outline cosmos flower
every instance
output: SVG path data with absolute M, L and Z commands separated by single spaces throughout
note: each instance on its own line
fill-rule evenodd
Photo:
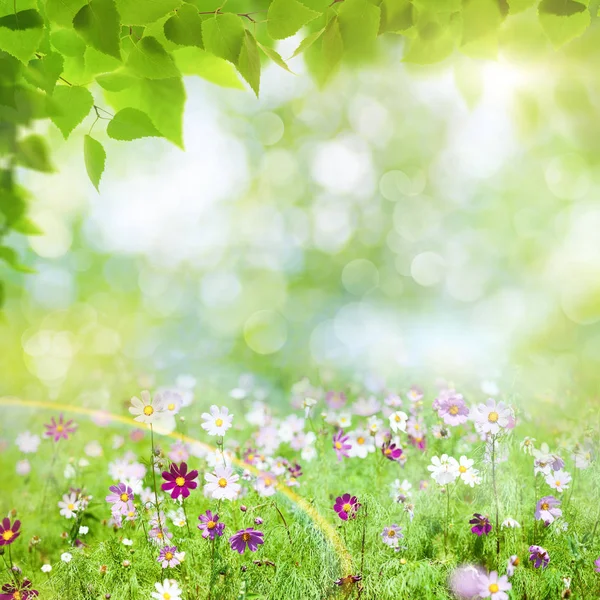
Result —
M 505 592 L 513 588 L 506 575 L 499 578 L 497 571 L 492 571 L 489 575 L 481 574 L 479 581 L 479 598 L 489 598 L 492 600 L 508 600 L 509 596 Z
M 19 520 L 15 520 L 11 525 L 10 519 L 6 516 L 2 521 L 0 528 L 0 546 L 10 545 L 19 537 L 20 533 L 19 529 L 20 529 L 21 522 Z
M 481 480 L 478 475 L 479 471 L 473 468 L 474 460 L 470 459 L 463 455 L 460 457 L 458 469 L 460 477 L 463 482 L 473 488 L 475 484 L 479 484 Z
M 459 464 L 453 457 L 449 457 L 447 454 L 443 454 L 441 457 L 435 456 L 431 459 L 431 463 L 427 468 L 431 473 L 431 477 L 440 485 L 445 485 L 454 481 L 459 477 Z
M 346 493 L 341 496 L 336 498 L 333 508 L 342 520 L 346 521 L 350 518 L 355 518 L 360 505 L 356 496 L 352 496 L 348 493 Z
M 168 568 L 166 567 L 172 568 L 176 567 L 183 562 L 185 556 L 185 552 L 178 552 L 176 546 L 164 546 L 160 551 L 157 560 L 161 565 L 163 569 Z
M 509 577 L 512 577 L 514 573 L 516 567 L 519 565 L 520 561 L 517 555 L 511 555 L 508 560 L 506 572 Z
M 558 499 L 553 496 L 544 496 L 537 502 L 534 515 L 536 519 L 544 521 L 547 526 L 557 518 L 562 516 L 562 511 L 559 507 L 561 503 Z
M 479 596 L 481 578 L 487 576 L 482 567 L 473 565 L 464 565 L 455 569 L 450 576 L 449 585 L 454 595 L 461 600 L 471 600 Z
M 131 405 L 129 409 L 130 414 L 134 415 L 134 421 L 147 424 L 153 424 L 163 411 L 162 397 L 158 393 L 153 398 L 148 390 L 141 391 L 141 400 L 135 396 L 131 398 Z
M 556 471 L 553 471 L 547 474 L 545 478 L 546 483 L 551 487 L 560 493 L 569 487 L 569 483 L 571 480 L 571 475 L 565 471 L 560 470 Z
M 411 491 L 412 485 L 409 481 L 405 479 L 401 482 L 398 478 L 390 485 L 390 494 L 392 498 L 396 499 L 400 496 L 407 498 L 411 496 Z
M 536 545 L 531 545 L 529 548 L 530 555 L 529 560 L 533 562 L 533 566 L 536 568 L 546 568 L 550 561 L 549 555 L 545 549 L 540 546 Z
M 205 479 L 208 483 L 204 484 L 204 493 L 217 500 L 224 499 L 234 500 L 239 494 L 241 487 L 237 482 L 240 476 L 234 473 L 231 467 L 226 467 L 216 466 L 214 473 L 205 473 Z
M 490 522 L 488 517 L 480 514 L 479 513 L 475 513 L 469 523 L 473 525 L 471 531 L 478 536 L 487 535 L 491 532 L 492 526 Z
M 529 455 L 533 455 L 535 448 L 534 444 L 536 440 L 535 438 L 528 437 L 526 436 L 520 444 L 520 448 L 524 453 Z
M 158 399 L 162 407 L 164 413 L 175 415 L 179 413 L 183 404 L 183 399 L 179 391 L 167 389 L 168 390 L 163 390 L 157 393 Z
M 15 442 L 20 451 L 24 453 L 36 453 L 41 441 L 40 437 L 38 435 L 32 434 L 28 431 L 26 431 L 19 434 L 16 438 Z
M 501 528 L 521 528 L 521 525 L 514 519 L 509 517 L 504 520 L 501 525 Z
M 512 417 L 512 413 L 510 408 L 502 402 L 497 402 L 490 398 L 486 404 L 479 404 L 474 411 L 473 419 L 479 432 L 484 434 L 497 435 L 502 429 L 506 429 L 510 425 Z
M 396 411 L 389 415 L 389 421 L 390 427 L 395 434 L 399 431 L 406 432 L 406 425 L 408 420 L 408 416 L 402 411 Z
M 76 493 L 72 492 L 68 494 L 64 494 L 62 500 L 58 502 L 58 506 L 61 510 L 58 513 L 68 519 L 74 518 L 77 512 L 80 508 L 80 502 L 78 501 Z
M 198 529 L 202 531 L 202 538 L 208 538 L 211 540 L 215 539 L 215 536 L 222 536 L 225 528 L 225 524 L 219 521 L 219 515 L 208 510 L 203 514 L 202 514 L 197 518 L 202 522 L 198 525 Z
M 264 543 L 264 534 L 261 532 L 250 527 L 239 531 L 229 538 L 231 549 L 236 551 L 240 554 L 244 554 L 246 547 L 252 552 L 257 551 L 259 545 Z
M 469 410 L 461 394 L 453 393 L 438 401 L 437 408 L 438 416 L 443 419 L 444 423 L 451 426 L 457 426 L 466 422 L 469 416 Z
M 155 583 L 155 587 L 156 591 L 151 593 L 151 597 L 155 600 L 181 600 L 181 596 L 183 592 L 176 581 L 165 579 L 162 584 L 160 583 Z
M 594 562 L 595 567 L 594 571 L 600 573 L 600 557 L 598 557 Z
M 389 440 L 382 445 L 381 450 L 383 456 L 392 461 L 399 461 L 401 458 L 403 453 L 403 449 L 399 446 Z
M 267 497 L 274 495 L 276 492 L 276 487 L 277 481 L 275 476 L 271 473 L 266 472 L 259 475 L 257 479 L 254 487 L 260 496 Z
M 350 457 L 366 458 L 369 453 L 375 452 L 375 445 L 373 437 L 366 431 L 361 429 L 350 432 L 348 435 L 351 446 L 349 453 Z
M 224 406 L 220 408 L 215 405 L 211 405 L 210 409 L 210 413 L 203 413 L 202 417 L 205 421 L 200 425 L 210 436 L 224 436 L 227 430 L 231 428 L 232 424 L 233 415 L 229 414 L 228 408 Z
M 165 481 L 161 486 L 162 491 L 170 491 L 172 499 L 176 499 L 181 496 L 185 498 L 189 497 L 191 490 L 196 488 L 198 484 L 195 480 L 198 476 L 198 470 L 193 470 L 188 472 L 188 465 L 184 462 L 178 466 L 172 462 L 168 471 L 163 471 L 162 476 Z
M 389 526 L 384 528 L 381 535 L 383 543 L 396 550 L 399 550 L 399 546 L 400 540 L 404 537 L 402 533 L 402 528 L 395 524 Z
M 68 440 L 69 436 L 76 431 L 77 427 L 72 420 L 70 420 L 65 422 L 61 413 L 57 422 L 53 416 L 51 419 L 51 423 L 43 425 L 46 429 L 44 435 L 53 439 L 54 442 L 58 442 L 61 439 Z
M 133 502 L 134 498 L 133 490 L 123 482 L 122 482 L 117 485 L 110 486 L 108 490 L 113 493 L 106 496 L 105 500 L 113 505 L 111 511 L 125 515 L 129 512 L 134 510 Z
M 39 596 L 39 592 L 37 590 L 31 589 L 32 583 L 29 579 L 25 578 L 20 582 L 17 580 L 13 582 L 2 585 L 2 593 L 0 593 L 0 600 L 30 600 L 31 598 L 35 598 Z
M 333 448 L 336 453 L 338 461 L 340 461 L 345 457 L 349 457 L 349 453 L 353 446 L 348 442 L 350 436 L 344 435 L 343 429 L 339 429 L 333 437 Z

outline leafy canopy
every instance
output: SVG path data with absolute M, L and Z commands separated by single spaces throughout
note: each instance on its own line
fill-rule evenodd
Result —
M 587 0 L 10 0 L 0 0 L 0 244 L 10 230 L 30 235 L 40 232 L 27 218 L 27 195 L 15 179 L 15 166 L 50 173 L 54 168 L 45 137 L 27 134 L 36 120 L 50 120 L 66 139 L 87 119 L 82 146 L 83 161 L 92 184 L 98 189 L 106 162 L 106 152 L 94 133 L 104 125 L 109 138 L 127 141 L 149 136 L 162 137 L 183 148 L 182 119 L 185 101 L 184 75 L 197 75 L 224 87 L 243 88 L 246 83 L 258 96 L 262 64 L 268 60 L 289 71 L 286 61 L 274 48 L 275 42 L 302 32 L 293 57 L 304 53 L 310 73 L 321 86 L 327 83 L 343 63 L 356 64 L 373 59 L 382 46 L 377 38 L 404 39 L 403 60 L 423 65 L 442 61 L 457 51 L 475 58 L 495 58 L 500 47 L 513 44 L 518 50 L 527 40 L 517 38 L 546 39 L 549 53 L 586 32 L 592 20 Z M 0 261 L 14 267 L 20 265 L 13 252 L 3 251 Z M 5 296 L 0 282 L 0 298 Z

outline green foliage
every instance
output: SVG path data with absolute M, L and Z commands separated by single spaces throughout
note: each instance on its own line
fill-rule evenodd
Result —
M 84 155 L 86 170 L 91 181 L 98 192 L 101 177 L 105 167 L 106 153 L 101 143 L 96 140 L 89 135 L 86 135 L 84 139 Z
M 592 17 L 586 0 L 325 0 L 187 0 L 18 0 L 0 0 L 0 155 L 10 172 L 16 164 L 46 172 L 52 171 L 48 147 L 41 135 L 27 137 L 20 129 L 29 130 L 35 120 L 51 120 L 67 139 L 95 105 L 90 91 L 98 84 L 97 111 L 113 107 L 119 116 L 117 122 L 108 126 L 115 139 L 124 140 L 155 134 L 183 147 L 182 118 L 185 101 L 184 75 L 196 75 L 221 86 L 239 89 L 249 86 L 258 96 L 263 61 L 290 70 L 274 42 L 297 34 L 301 37 L 293 57 L 304 54 L 310 73 L 320 85 L 325 85 L 345 63 L 356 64 L 372 60 L 386 43 L 377 38 L 402 39 L 404 62 L 427 65 L 445 60 L 457 51 L 474 58 L 494 58 L 500 52 L 517 58 L 550 52 L 587 33 Z M 86 140 L 86 166 L 96 188 L 100 179 L 96 169 L 89 166 L 92 142 Z M 136 109 L 125 113 L 137 117 L 130 123 L 122 121 L 122 109 Z M 103 118 L 93 126 L 103 127 L 109 119 Z
M 140 110 L 133 108 L 124 108 L 117 113 L 107 126 L 107 132 L 110 137 L 117 140 L 131 140 L 146 137 L 156 137 L 161 136 L 159 132 L 154 126 L 148 115 Z

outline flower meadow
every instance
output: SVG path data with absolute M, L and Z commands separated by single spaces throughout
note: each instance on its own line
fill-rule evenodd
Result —
M 128 600 L 384 598 L 529 599 L 600 597 L 599 471 L 597 462 L 598 418 L 590 413 L 585 419 L 543 411 L 539 415 L 529 414 L 525 400 L 488 382 L 480 386 L 467 382 L 461 391 L 451 382 L 395 387 L 367 382 L 324 386 L 302 379 L 281 394 L 285 401 L 272 402 L 259 384 L 203 395 L 201 383 L 186 375 L 170 387 L 136 393 L 116 411 L 54 402 L 29 402 L 15 398 L 0 399 L 7 414 L 1 438 L 3 482 L 0 542 L 2 561 L 1 600 L 58 599 Z

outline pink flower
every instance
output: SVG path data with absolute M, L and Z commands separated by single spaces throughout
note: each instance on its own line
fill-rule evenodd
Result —
M 51 418 L 51 423 L 43 425 L 47 430 L 44 435 L 53 438 L 54 443 L 62 439 L 68 440 L 69 436 L 76 431 L 77 427 L 72 420 L 65 422 L 62 414 L 61 414 L 57 423 L 54 417 Z

